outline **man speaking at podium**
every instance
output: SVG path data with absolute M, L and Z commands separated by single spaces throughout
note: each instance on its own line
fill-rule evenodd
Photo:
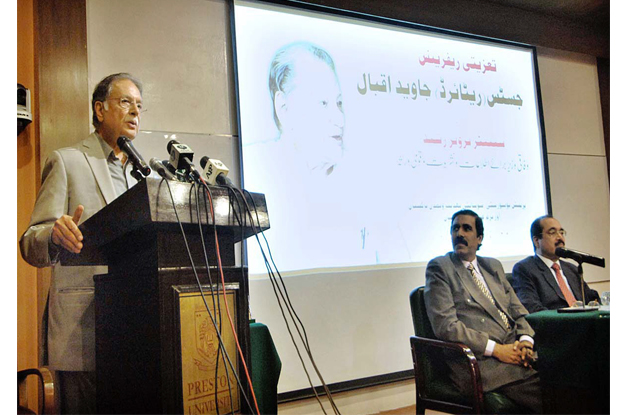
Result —
M 47 344 L 48 364 L 55 374 L 61 396 L 60 407 L 61 413 L 95 414 L 95 324 L 93 275 L 107 272 L 106 266 L 63 267 L 58 261 L 61 249 L 80 254 L 83 236 L 77 226 L 111 202 L 135 183 L 126 173 L 127 159 L 115 142 L 122 135 L 133 139 L 139 130 L 142 107 L 142 87 L 139 81 L 127 73 L 117 73 L 104 78 L 95 88 L 92 98 L 93 124 L 96 130 L 89 137 L 74 146 L 54 151 L 47 159 L 42 171 L 42 183 L 28 228 L 19 241 L 23 258 L 30 264 L 37 267 L 53 266 L 47 309 Z
M 534 413 L 542 413 L 542 399 L 537 372 L 531 368 L 530 361 L 533 354 L 533 331 L 524 317 L 528 312 L 519 301 L 507 280 L 501 263 L 497 259 L 475 256 L 484 237 L 483 220 L 472 210 L 461 210 L 452 216 L 451 234 L 454 251 L 429 261 L 426 270 L 426 285 L 424 297 L 428 316 L 436 336 L 442 340 L 467 344 L 478 360 L 484 392 L 498 391 L 519 405 Z M 452 369 L 451 378 L 461 391 L 465 392 L 469 379 L 462 378 L 461 372 Z
M 566 233 L 558 220 L 549 215 L 545 215 L 538 218 L 533 222 L 530 229 L 535 255 L 524 259 L 513 266 L 513 286 L 520 300 L 530 313 L 573 306 L 577 300 L 582 300 L 581 285 L 581 279 L 576 266 L 568 262 L 561 261 L 555 250 L 560 247 L 565 248 Z M 599 300 L 599 294 L 584 282 L 584 294 L 586 302 Z

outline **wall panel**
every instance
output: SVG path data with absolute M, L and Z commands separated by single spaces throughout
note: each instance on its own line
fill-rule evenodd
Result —
M 85 102 L 86 94 L 86 42 L 84 0 L 52 1 L 19 0 L 17 13 L 18 31 L 17 81 L 31 90 L 31 105 L 34 117 L 32 123 L 17 137 L 17 240 L 28 225 L 40 183 L 40 171 L 43 160 L 52 149 L 72 144 L 88 134 L 80 120 L 88 114 L 88 106 Z M 17 263 L 18 369 L 44 364 L 39 353 L 41 340 L 39 334 L 49 285 L 50 271 L 36 269 L 25 263 L 18 252 Z M 29 394 L 35 394 L 29 402 L 32 409 L 37 407 L 36 388 L 30 388 Z
M 605 147 L 603 137 L 603 127 L 596 59 L 592 56 L 541 48 L 538 55 L 540 77 L 540 81 L 545 119 L 545 126 L 549 153 L 605 156 Z
M 573 249 L 591 253 L 606 258 L 606 269 L 600 268 L 590 265 L 584 265 L 584 275 L 588 282 L 610 280 L 610 209 L 609 202 L 610 196 L 605 157 L 551 154 L 549 159 L 553 206 L 553 214 L 558 219 L 569 234 L 566 239 L 567 246 Z
M 90 131 L 85 122 L 88 116 L 90 104 L 87 80 L 87 53 L 85 0 L 47 0 L 37 2 L 37 15 L 38 20 L 37 41 L 40 125 L 40 152 L 42 164 L 49 153 L 55 149 L 72 145 L 87 137 Z
M 182 2 L 174 2 L 167 0 L 136 0 L 129 2 L 122 0 L 100 1 L 88 1 L 89 87 L 91 91 L 102 78 L 112 73 L 129 72 L 138 77 L 144 85 L 143 101 L 147 110 L 142 117 L 141 130 L 230 135 L 236 134 L 237 124 L 235 107 L 232 56 L 230 45 L 229 10 L 226 0 L 189 0 Z
M 17 241 L 27 226 L 35 200 L 39 173 L 38 153 L 37 114 L 36 108 L 37 96 L 37 87 L 35 79 L 35 33 L 34 0 L 18 0 L 17 5 L 17 82 L 28 88 L 31 93 L 31 109 L 34 121 L 23 130 L 17 137 L 17 172 L 16 176 L 18 185 L 17 198 Z M 16 243 L 17 255 L 17 371 L 38 366 L 38 331 L 39 325 L 37 303 L 37 289 L 38 285 L 37 270 L 29 265 L 23 260 Z M 37 409 L 37 382 L 33 377 L 28 384 L 28 402 L 30 408 Z

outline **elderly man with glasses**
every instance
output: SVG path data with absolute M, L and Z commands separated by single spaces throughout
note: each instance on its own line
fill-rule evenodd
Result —
M 565 246 L 566 238 L 566 233 L 558 220 L 549 215 L 538 217 L 531 225 L 531 234 L 535 255 L 524 259 L 516 264 L 513 269 L 513 287 L 519 299 L 530 313 L 546 310 L 550 310 L 574 306 L 577 301 L 581 302 L 582 298 L 580 278 L 575 265 L 565 261 L 561 261 L 556 252 L 556 248 Z M 597 291 L 591 289 L 584 282 L 585 298 L 587 302 L 600 300 Z
M 141 83 L 129 74 L 119 73 L 105 77 L 95 88 L 92 98 L 93 122 L 95 130 L 89 137 L 73 146 L 53 151 L 48 157 L 42 170 L 42 182 L 28 228 L 20 240 L 21 256 L 34 267 L 53 267 L 46 313 L 48 319 L 42 323 L 47 333 L 46 339 L 47 365 L 54 369 L 61 396 L 60 405 L 61 413 L 95 414 L 95 347 L 94 274 L 107 273 L 107 267 L 98 266 L 66 267 L 59 263 L 59 254 L 63 250 L 78 254 L 83 248 L 83 237 L 78 225 L 114 200 L 136 182 L 129 174 L 127 156 L 117 147 L 117 138 L 122 135 L 132 139 L 137 135 L 143 110 Z

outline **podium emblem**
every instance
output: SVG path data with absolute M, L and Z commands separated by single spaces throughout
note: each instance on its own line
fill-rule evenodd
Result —
M 233 323 L 237 327 L 236 308 L 236 289 L 231 288 L 226 291 L 226 301 L 216 295 L 215 302 L 220 301 L 220 306 L 214 306 L 211 295 L 205 295 L 210 312 L 206 309 L 206 305 L 196 287 L 184 286 L 184 292 L 180 292 L 178 296 L 182 385 L 182 400 L 184 407 L 184 414 L 194 415 L 199 414 L 209 415 L 235 412 L 240 413 L 241 404 L 238 386 L 232 368 L 226 366 L 220 346 L 217 330 L 210 315 L 212 315 L 216 324 L 221 324 L 220 332 L 227 353 L 234 365 L 234 372 L 238 372 L 238 360 L 236 343 L 227 315 L 225 307 L 229 308 L 234 316 Z
M 206 309 L 202 310 L 197 310 L 195 314 L 196 350 L 200 359 L 194 359 L 196 364 L 200 370 L 208 371 L 210 368 L 215 366 L 218 354 L 219 344 L 219 339 L 212 321 Z M 213 312 L 213 317 L 219 325 L 219 314 Z

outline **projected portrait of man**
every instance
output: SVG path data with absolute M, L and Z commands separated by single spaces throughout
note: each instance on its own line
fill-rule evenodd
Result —
M 273 105 L 273 117 L 280 134 L 279 140 L 292 147 L 311 172 L 327 176 L 332 174 L 343 155 L 344 148 L 343 135 L 345 123 L 341 89 L 332 58 L 324 49 L 307 42 L 296 42 L 284 46 L 275 53 L 270 66 L 269 79 L 269 88 Z

